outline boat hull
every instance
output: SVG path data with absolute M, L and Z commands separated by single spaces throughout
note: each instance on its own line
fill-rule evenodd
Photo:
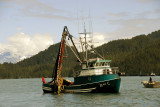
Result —
M 99 75 L 89 76 L 77 77 L 73 78 L 75 79 L 74 85 L 63 85 L 63 89 L 62 92 L 67 93 L 69 92 L 70 93 L 88 92 L 97 93 L 118 93 L 120 88 L 121 78 L 117 75 L 119 74 L 111 74 L 107 75 Z M 48 83 L 44 83 L 43 86 L 43 90 L 45 93 L 49 93 L 54 92 L 54 90 L 53 86 Z
M 101 93 L 117 93 L 119 92 L 120 84 L 121 79 L 120 78 L 118 79 L 109 80 L 98 82 L 90 83 L 78 85 L 66 86 L 65 87 L 64 93 L 65 92 L 71 92 L 75 93 L 84 92 Z
M 54 93 L 55 91 L 54 90 L 54 86 L 49 82 L 45 83 L 43 83 L 42 88 L 43 92 L 46 93 Z
M 160 82 L 155 82 L 155 81 L 150 83 L 149 81 L 143 81 L 142 84 L 143 84 L 145 88 L 160 88 Z

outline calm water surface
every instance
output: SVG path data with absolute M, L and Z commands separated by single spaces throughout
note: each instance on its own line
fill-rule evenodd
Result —
M 122 79 L 121 84 L 120 93 L 116 94 L 96 93 L 85 93 L 77 94 L 67 93 L 59 95 L 48 94 L 44 94 L 43 95 L 41 78 L 35 79 L 4 79 L 0 80 L 0 107 L 83 107 L 134 107 L 160 107 L 160 88 L 144 88 L 142 84 L 141 85 L 141 81 L 147 80 L 150 78 L 148 77 L 134 77 L 130 76 L 132 77 L 121 77 Z M 152 77 L 153 80 L 160 81 L 160 77 L 156 76 L 157 77 Z M 45 81 L 49 81 L 52 79 L 48 79 Z M 71 80 L 74 78 L 68 78 Z

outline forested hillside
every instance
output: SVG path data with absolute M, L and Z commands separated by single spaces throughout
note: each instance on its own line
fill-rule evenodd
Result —
M 160 73 L 160 30 L 147 35 L 142 35 L 136 36 L 131 39 L 123 39 L 111 41 L 103 45 L 96 48 L 95 49 L 103 56 L 107 59 L 111 59 L 112 61 L 112 66 L 118 66 L 121 72 L 125 72 L 127 76 L 128 75 L 138 75 L 141 73 L 144 75 L 148 75 L 152 72 L 156 73 L 158 76 Z M 9 63 L 0 64 L 0 78 L 36 78 L 44 76 L 45 77 L 51 77 L 57 55 L 59 44 L 56 44 L 51 46 L 47 49 L 35 55 L 30 58 L 26 59 L 15 64 Z M 80 66 L 75 57 L 69 48 L 67 48 L 68 56 L 68 57 L 64 59 L 63 70 L 63 76 L 73 76 L 74 71 L 79 69 Z M 94 55 L 90 55 L 90 57 L 92 56 Z
M 99 52 L 103 52 L 106 59 L 112 59 L 112 64 L 113 66 L 117 66 L 119 67 L 121 72 L 125 72 L 127 76 L 128 75 L 140 75 L 141 72 L 141 75 L 150 75 L 151 72 L 153 72 L 157 74 L 158 75 L 160 75 L 160 54 L 159 56 L 160 50 L 160 30 L 158 31 L 152 32 L 151 34 L 145 35 L 141 35 L 131 38 L 133 39 L 128 39 L 118 40 L 112 41 L 97 48 L 99 51 Z M 104 51 L 101 51 L 99 50 L 103 50 Z

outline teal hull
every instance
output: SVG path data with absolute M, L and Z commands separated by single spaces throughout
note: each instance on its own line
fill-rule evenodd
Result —
M 91 76 L 79 77 L 75 77 L 75 80 L 74 85 L 70 86 L 65 86 L 65 90 L 63 91 L 68 92 L 95 92 L 102 93 L 100 92 L 105 93 L 118 93 L 120 88 L 120 84 L 121 80 L 117 74 L 110 74 L 108 75 L 99 75 Z
M 65 93 L 69 92 L 72 93 L 85 92 L 102 93 L 118 93 L 120 88 L 121 79 L 118 74 L 110 74 L 106 75 L 101 75 L 87 76 L 79 77 L 75 77 L 74 80 L 75 81 L 73 85 L 65 85 L 64 83 L 64 90 L 61 92 L 67 92 Z M 43 91 L 48 93 L 49 92 L 53 92 L 53 88 L 50 84 L 46 83 L 44 84 L 43 85 Z

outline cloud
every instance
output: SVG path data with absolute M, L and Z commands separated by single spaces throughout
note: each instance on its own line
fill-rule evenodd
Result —
M 160 18 L 156 18 L 158 19 L 136 19 L 120 20 L 110 20 L 110 23 L 114 24 L 118 24 L 122 26 L 115 31 L 109 34 L 116 36 L 116 35 L 119 36 L 120 36 L 120 35 L 124 37 L 129 36 L 135 36 L 140 34 L 144 34 L 144 33 L 146 34 L 151 32 L 155 30 L 159 30 L 160 28 Z
M 3 44 L 0 44 L 0 54 L 1 54 L 5 51 L 7 46 Z
M 88 49 L 91 49 L 92 44 L 95 48 L 96 47 L 99 46 L 107 42 L 106 40 L 105 42 L 105 35 L 104 35 L 101 33 L 96 32 L 96 33 L 88 35 L 86 35 L 86 39 L 88 46 L 89 44 Z M 80 39 L 73 38 L 74 41 L 76 46 L 80 52 L 81 50 L 82 52 L 81 42 L 80 44 Z M 85 49 L 85 37 L 84 39 L 85 36 L 84 35 L 80 35 L 82 44 L 83 44 L 83 49 Z M 72 45 L 71 42 L 70 45 Z
M 135 14 L 134 16 L 126 18 L 127 19 L 123 18 L 120 19 L 116 18 L 108 20 L 108 23 L 112 26 L 119 26 L 112 32 L 108 32 L 105 34 L 108 39 L 112 40 L 119 39 L 130 38 L 134 36 L 136 36 L 142 34 L 147 34 L 160 29 L 160 11 L 158 8 L 157 10 L 151 11 L 147 11 Z M 106 37 L 105 39 L 107 39 Z M 128 15 L 129 17 L 129 14 Z
M 121 12 L 119 13 L 109 13 L 108 16 L 118 18 L 122 18 L 123 16 L 123 18 L 129 15 L 128 14 L 127 12 Z
M 11 8 L 17 10 L 17 13 L 13 15 L 15 16 L 19 16 L 19 14 L 22 15 L 29 17 L 42 18 L 54 19 L 61 20 L 68 20 L 70 21 L 75 19 L 73 18 L 69 15 L 71 13 L 69 12 L 68 11 L 55 8 L 54 7 L 53 5 L 47 4 L 44 2 L 37 0 L 13 0 L 15 1 L 11 0 L 2 0 L 1 3 L 2 1 L 6 3 L 11 6 L 8 8 Z
M 105 35 L 101 33 L 96 32 L 96 33 L 93 34 L 93 42 L 95 47 L 99 46 L 107 42 L 106 40 L 105 42 Z
M 136 0 L 138 4 L 139 3 L 143 5 L 152 5 L 153 7 L 149 9 L 152 10 L 155 8 L 159 9 L 160 4 L 160 0 Z
M 17 31 L 19 31 L 23 30 L 23 28 L 16 28 Z
M 136 0 L 141 3 L 146 3 L 144 4 L 154 2 L 159 2 L 159 0 Z
M 30 56 L 36 54 L 41 51 L 42 51 L 47 48 L 51 45 L 53 44 L 53 38 L 47 34 L 34 34 L 33 37 L 30 36 L 26 34 L 22 33 L 17 33 L 19 34 L 16 34 L 8 38 L 8 44 L 0 44 L 0 51 L 1 53 L 6 52 L 11 52 L 11 54 L 12 56 L 17 55 L 23 57 Z

